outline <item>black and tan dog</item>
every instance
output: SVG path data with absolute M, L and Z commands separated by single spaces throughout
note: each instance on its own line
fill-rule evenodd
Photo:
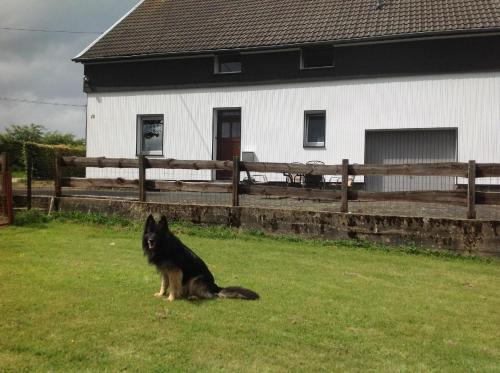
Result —
M 239 287 L 230 287 L 222 288 L 216 285 L 214 278 L 204 261 L 181 242 L 169 229 L 166 217 L 162 216 L 158 225 L 152 215 L 148 216 L 145 226 L 142 243 L 145 256 L 148 258 L 149 263 L 155 265 L 162 276 L 160 291 L 154 295 L 160 297 L 166 294 L 167 288 L 169 293 L 168 300 L 172 301 L 178 298 L 184 297 L 192 300 L 197 299 L 210 299 L 215 297 L 253 300 L 259 298 L 258 294 L 250 290 Z

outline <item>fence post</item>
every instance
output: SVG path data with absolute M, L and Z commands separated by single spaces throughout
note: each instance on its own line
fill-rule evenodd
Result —
M 58 151 L 55 156 L 54 181 L 54 197 L 58 198 L 62 196 L 61 177 L 62 179 L 62 157 L 61 155 Z
M 0 153 L 0 172 L 2 172 L 2 177 L 0 180 L 1 185 L 0 186 L 0 191 L 2 191 L 4 195 L 5 201 L 5 212 L 7 216 L 8 220 L 7 224 L 13 224 L 13 204 L 12 181 L 12 177 L 9 171 L 8 156 L 7 152 Z
M 146 169 L 147 163 L 146 165 L 147 160 L 145 156 L 144 155 L 140 155 L 138 161 L 139 159 L 139 201 L 142 202 L 146 202 Z
M 342 175 L 341 196 L 341 203 L 340 212 L 345 213 L 349 212 L 348 211 L 348 183 L 349 169 L 348 171 L 349 165 L 349 160 L 347 159 L 343 159 L 342 162 Z
M 4 152 L 0 154 L 0 172 L 7 172 L 8 170 L 8 159 L 7 154 L 8 153 Z
M 14 220 L 13 203 L 12 177 L 7 164 L 7 169 L 5 173 L 4 174 L 4 184 L 6 200 L 6 204 L 8 220 L 8 225 L 12 225 Z
M 467 201 L 467 219 L 476 219 L 476 208 L 475 204 L 476 196 L 475 190 L 476 182 L 476 164 L 474 160 L 470 160 L 468 164 L 468 178 Z
M 27 188 L 26 192 L 27 198 L 27 209 L 31 211 L 32 203 L 32 184 L 33 162 L 33 158 L 28 146 L 25 147 L 26 153 L 26 181 L 27 183 L 26 188 Z
M 233 159 L 233 164 L 232 185 L 232 206 L 234 207 L 239 206 L 239 193 L 240 171 L 240 157 L 238 156 L 234 156 Z

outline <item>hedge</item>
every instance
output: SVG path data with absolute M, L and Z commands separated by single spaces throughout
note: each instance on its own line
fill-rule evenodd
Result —
M 33 178 L 42 179 L 54 179 L 54 174 L 55 158 L 57 154 L 65 156 L 85 156 L 86 152 L 85 147 L 74 147 L 66 145 L 49 145 L 26 142 L 23 147 L 24 155 L 24 159 L 27 159 L 28 154 L 30 154 L 33 160 Z M 64 168 L 63 176 L 68 177 L 85 177 L 85 169 L 80 167 L 81 168 Z
M 25 166 L 23 152 L 23 144 L 20 142 L 8 142 L 4 143 L 0 143 L 0 153 L 5 152 L 8 154 L 9 164 L 11 171 L 21 171 L 25 169 Z

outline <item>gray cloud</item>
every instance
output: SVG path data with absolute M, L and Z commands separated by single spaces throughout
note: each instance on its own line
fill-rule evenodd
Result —
M 99 35 L 79 34 L 35 33 L 29 32 L 0 30 L 0 97 L 7 97 L 84 105 L 86 100 L 82 90 L 82 82 L 83 66 L 70 61 Z M 26 28 L 80 31 L 104 31 L 108 28 L 136 4 L 139 0 L 2 0 L 2 10 L 0 14 L 0 27 Z M 85 133 L 85 108 L 41 105 L 15 102 L 0 101 L 0 131 L 10 124 L 20 124 L 35 123 L 40 124 L 51 130 L 69 131 L 82 138 Z

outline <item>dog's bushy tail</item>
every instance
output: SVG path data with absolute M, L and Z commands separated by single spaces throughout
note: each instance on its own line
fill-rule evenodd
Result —
M 218 297 L 223 298 L 239 299 L 250 300 L 255 300 L 259 299 L 259 294 L 251 290 L 244 288 L 236 286 L 221 288 L 218 293 Z

